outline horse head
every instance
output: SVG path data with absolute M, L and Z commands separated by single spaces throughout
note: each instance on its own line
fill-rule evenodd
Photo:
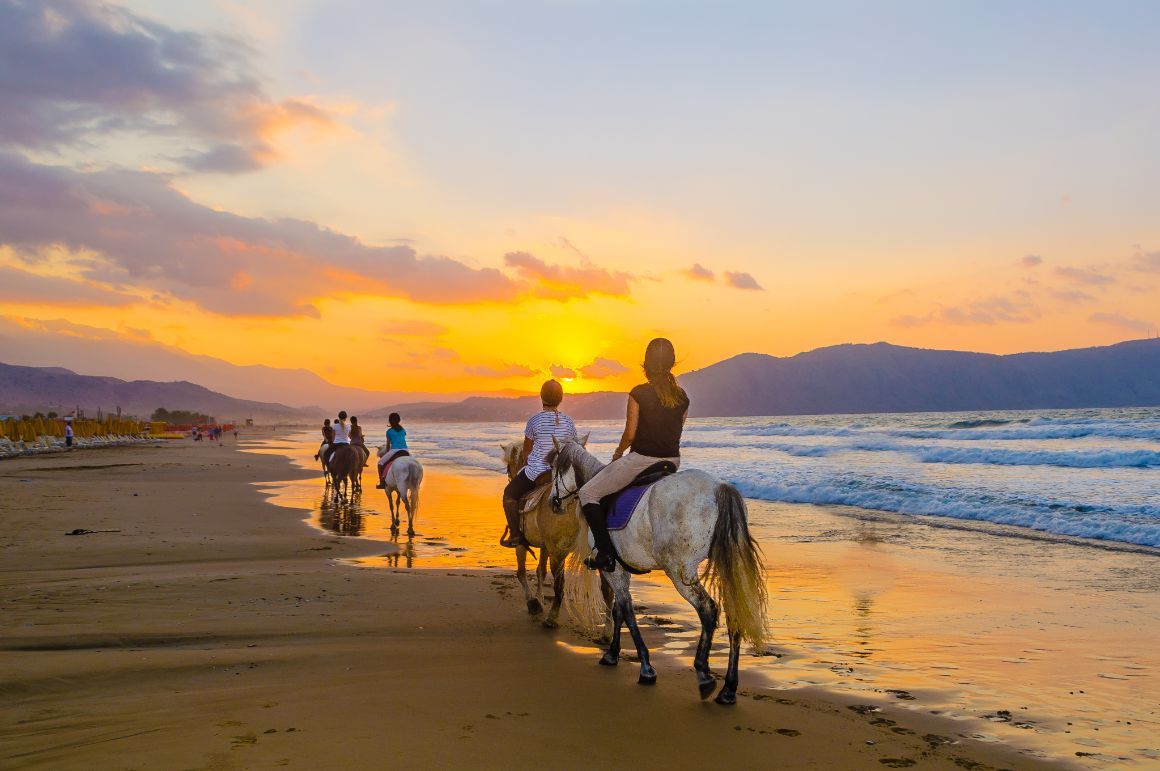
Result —
M 508 478 L 512 479 L 519 470 L 519 459 L 522 442 L 511 442 L 511 443 L 499 445 L 506 467 Z

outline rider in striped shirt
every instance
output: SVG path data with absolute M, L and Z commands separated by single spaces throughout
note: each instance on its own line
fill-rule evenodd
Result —
M 563 398 L 563 387 L 555 380 L 548 380 L 541 388 L 542 411 L 531 417 L 527 422 L 522 455 L 527 457 L 527 463 L 512 479 L 503 492 L 503 505 L 509 532 L 500 542 L 502 546 L 513 548 L 526 544 L 520 525 L 519 507 L 520 499 L 534 488 L 537 478 L 550 470 L 545 458 L 553 448 L 553 437 L 562 442 L 576 438 L 576 429 L 572 419 L 559 411 L 558 407 Z

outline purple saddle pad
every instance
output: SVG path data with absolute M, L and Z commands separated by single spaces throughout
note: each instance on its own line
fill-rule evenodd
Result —
M 656 482 L 652 482 L 647 484 L 631 486 L 616 494 L 610 510 L 607 525 L 609 531 L 624 529 L 629 523 L 642 497 Z

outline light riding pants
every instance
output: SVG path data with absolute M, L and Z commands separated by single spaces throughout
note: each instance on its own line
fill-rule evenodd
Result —
M 578 496 L 581 506 L 598 502 L 605 496 L 620 491 L 629 485 L 638 475 L 651 466 L 662 461 L 670 461 L 679 468 L 680 457 L 659 458 L 632 453 L 628 453 L 603 468 L 580 489 Z

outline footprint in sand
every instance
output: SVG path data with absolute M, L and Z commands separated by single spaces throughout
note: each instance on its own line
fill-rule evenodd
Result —
M 894 768 L 908 767 L 916 765 L 916 761 L 906 758 L 880 758 L 878 763 Z

